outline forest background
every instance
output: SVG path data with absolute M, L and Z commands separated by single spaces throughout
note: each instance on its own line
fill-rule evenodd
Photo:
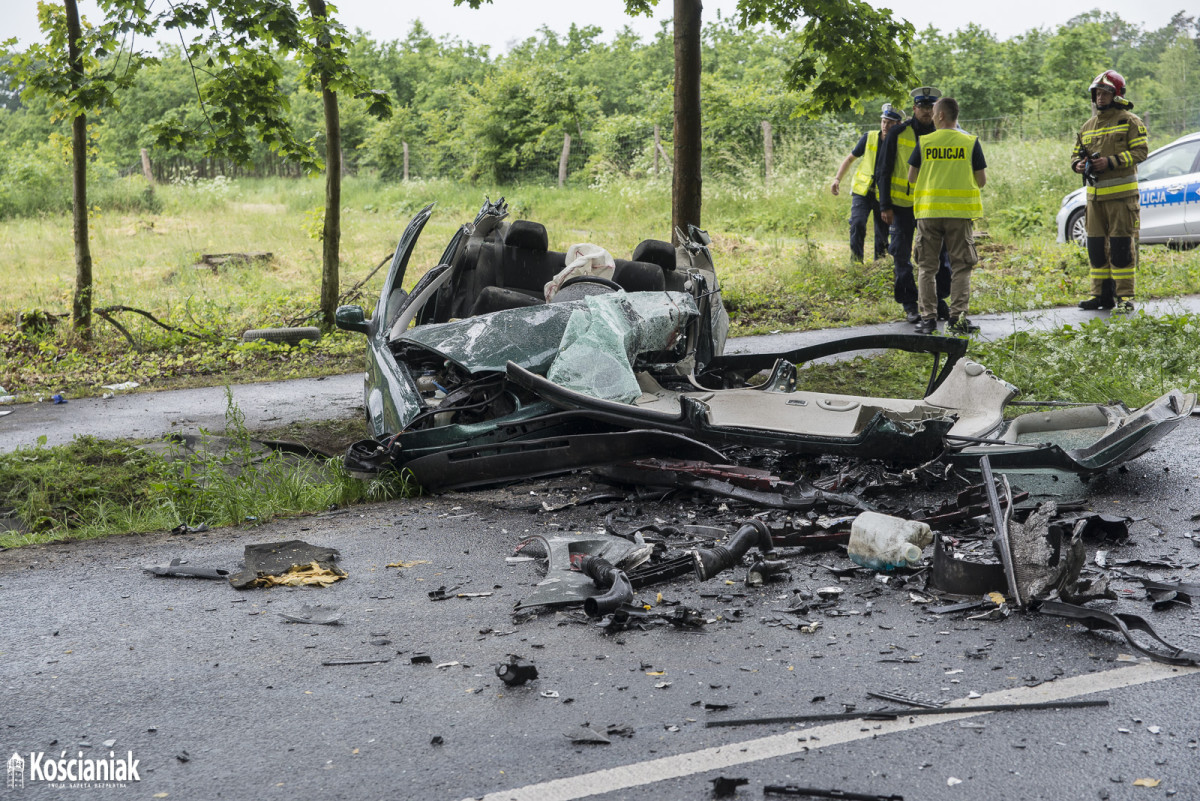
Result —
M 127 320 L 123 331 L 102 325 L 94 342 L 79 342 L 64 326 L 39 326 L 62 316 L 70 298 L 70 130 L 43 101 L 10 87 L 0 95 L 0 274 L 0 384 L 12 393 L 97 392 L 100 384 L 130 380 L 156 387 L 351 370 L 361 364 L 362 339 L 336 332 L 301 350 L 237 341 L 243 328 L 310 323 L 317 302 L 323 194 L 320 179 L 259 144 L 244 164 L 209 158 L 201 150 L 162 150 L 155 145 L 156 127 L 202 128 L 206 111 L 195 100 L 206 79 L 174 45 L 161 45 L 161 61 L 141 68 L 113 107 L 89 118 L 89 202 L 97 267 L 96 305 L 142 307 L 183 332 L 164 329 L 141 317 Z M 392 97 L 392 117 L 378 121 L 353 97 L 342 98 L 344 298 L 371 308 L 381 278 L 358 282 L 389 253 L 408 217 L 431 200 L 441 206 L 418 248 L 408 285 L 431 265 L 455 227 L 472 216 L 485 195 L 509 197 L 515 216 L 546 222 L 554 249 L 589 240 L 625 257 L 642 237 L 669 238 L 673 36 L 667 28 L 648 41 L 626 29 L 607 40 L 599 27 L 541 32 L 501 54 L 451 37 L 433 38 L 418 22 L 402 40 L 378 42 L 360 33 L 352 36 L 351 65 Z M 912 52 L 916 76 L 960 100 L 964 125 L 987 143 L 990 168 L 984 220 L 986 262 L 975 278 L 978 311 L 1019 310 L 1073 302 L 1085 285 L 1086 261 L 1078 247 L 1054 245 L 1054 216 L 1062 197 L 1079 183 L 1065 166 L 1075 131 L 1088 114 L 1087 86 L 1098 71 L 1112 67 L 1126 75 L 1135 109 L 1150 125 L 1152 149 L 1200 126 L 1200 23 L 1181 11 L 1163 28 L 1149 30 L 1097 10 L 1051 30 L 1035 28 L 1003 41 L 975 25 L 946 34 L 932 27 L 918 33 Z M 794 115 L 804 94 L 785 90 L 782 76 L 798 45 L 794 35 L 717 20 L 703 34 L 704 215 L 737 333 L 894 320 L 889 263 L 847 266 L 845 223 L 848 201 L 828 192 L 833 171 L 861 133 L 876 127 L 882 101 L 908 108 L 907 98 L 862 98 L 862 110 L 812 119 Z M 1160 296 L 1200 291 L 1200 259 L 1195 254 L 1143 248 L 1139 294 Z M 324 148 L 320 92 L 304 88 L 302 64 L 281 59 L 292 124 Z M 200 259 L 211 252 L 270 252 L 270 259 L 215 268 Z M 154 182 L 143 176 L 142 149 L 148 154 Z

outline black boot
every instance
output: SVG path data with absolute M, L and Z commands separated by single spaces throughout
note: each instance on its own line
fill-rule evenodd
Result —
M 1102 296 L 1094 296 L 1090 298 L 1079 302 L 1078 307 L 1083 310 L 1087 310 L 1091 311 L 1112 309 L 1115 304 L 1113 298 L 1106 298 Z

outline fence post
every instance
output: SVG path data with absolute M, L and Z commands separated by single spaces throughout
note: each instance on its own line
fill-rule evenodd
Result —
M 660 125 L 655 122 L 653 131 L 654 137 L 654 173 L 657 177 L 660 172 L 660 154 L 662 150 L 660 135 Z
M 403 149 L 403 182 L 409 182 L 409 145 L 406 141 L 402 143 Z
M 562 151 L 559 164 L 558 177 L 558 188 L 563 188 L 567 174 L 567 166 L 570 152 L 571 138 L 569 134 L 564 133 L 564 139 Z
M 764 120 L 761 122 L 763 134 L 764 156 L 764 187 L 769 188 L 773 169 L 773 139 L 771 122 Z

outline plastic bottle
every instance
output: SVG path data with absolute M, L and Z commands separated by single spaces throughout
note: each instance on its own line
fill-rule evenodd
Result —
M 877 570 L 891 570 L 897 567 L 908 567 L 920 560 L 923 548 L 932 542 L 932 532 L 928 524 L 871 512 L 864 512 L 855 518 L 852 524 L 848 548 L 848 557 L 858 565 Z

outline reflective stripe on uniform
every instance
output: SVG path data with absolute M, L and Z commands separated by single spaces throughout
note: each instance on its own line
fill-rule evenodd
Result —
M 1136 181 L 1111 185 L 1088 185 L 1087 190 L 1087 196 L 1090 198 L 1104 198 L 1118 193 L 1127 192 L 1137 192 L 1137 182 Z

